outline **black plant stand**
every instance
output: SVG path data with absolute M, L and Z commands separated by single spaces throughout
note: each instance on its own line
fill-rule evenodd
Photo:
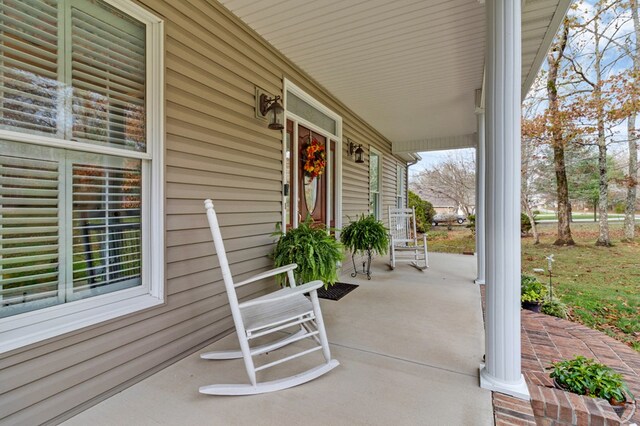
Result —
M 362 272 L 358 271 L 356 264 L 355 258 L 357 253 L 352 253 L 352 260 L 354 268 L 354 272 L 350 275 L 355 278 L 359 274 L 366 275 L 368 280 L 371 280 L 371 274 L 370 270 L 372 257 L 372 252 L 370 249 L 366 251 L 366 259 L 362 259 Z

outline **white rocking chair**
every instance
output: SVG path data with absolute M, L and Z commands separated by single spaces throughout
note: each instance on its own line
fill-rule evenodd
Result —
M 426 235 L 423 235 L 423 245 L 419 246 L 417 237 L 415 208 L 393 208 L 389 207 L 389 214 L 388 214 L 390 238 L 390 265 L 393 270 L 396 266 L 396 262 L 403 261 L 409 261 L 411 265 L 422 271 L 429 268 Z
M 331 359 L 329 346 L 316 290 L 325 284 L 320 279 L 296 287 L 293 271 L 298 265 L 292 264 L 262 273 L 238 283 L 233 282 L 217 218 L 212 201 L 208 199 L 204 203 L 229 302 L 241 350 L 212 352 L 200 354 L 202 359 L 217 360 L 243 358 L 251 384 L 219 384 L 200 387 L 199 393 L 218 395 L 248 395 L 276 391 L 299 385 L 314 379 L 328 372 L 340 364 L 337 360 Z M 256 379 L 257 372 L 313 352 L 322 350 L 326 362 L 305 372 L 289 377 L 273 381 L 259 383 Z M 260 297 L 239 303 L 235 288 L 267 278 L 286 273 L 290 286 Z M 306 338 L 312 339 L 315 343 L 314 347 L 260 366 L 254 365 L 254 357 L 270 352 Z M 249 341 L 293 326 L 301 327 L 298 332 L 271 343 L 251 348 Z M 310 301 L 304 294 L 310 294 Z

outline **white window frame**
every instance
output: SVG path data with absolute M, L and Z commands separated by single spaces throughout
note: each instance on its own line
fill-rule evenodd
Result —
M 24 133 L 0 129 L 0 137 L 5 140 L 86 152 L 150 160 L 151 177 L 149 185 L 143 185 L 142 193 L 143 205 L 143 218 L 148 220 L 147 235 L 142 238 L 143 261 L 142 272 L 144 285 L 24 313 L 0 319 L 0 353 L 5 353 L 35 343 L 143 310 L 165 304 L 164 224 L 164 21 L 131 0 L 102 0 L 115 8 L 146 25 L 146 118 L 147 152 L 123 152 L 118 149 L 62 140 L 47 136 L 31 135 Z
M 396 184 L 396 207 L 401 208 L 405 207 L 405 195 L 404 197 L 406 183 L 405 180 L 405 166 L 401 163 L 397 163 L 396 170 L 396 177 L 397 181 Z
M 294 123 L 293 139 L 290 144 L 290 153 L 296 153 L 298 148 L 297 125 L 300 124 L 325 137 L 328 143 L 332 140 L 336 142 L 336 146 L 334 158 L 335 164 L 335 209 L 334 228 L 340 229 L 342 225 L 342 117 L 321 103 L 285 77 L 283 87 L 283 94 L 285 114 L 285 122 L 291 119 Z M 336 122 L 336 134 L 332 133 L 287 110 L 287 92 L 291 92 L 304 101 Z M 295 229 L 298 225 L 297 197 L 300 190 L 297 179 L 294 179 L 289 188 L 290 205 L 293 210 L 292 225 Z M 283 155 L 283 186 L 290 171 L 286 167 L 286 131 L 283 131 L 282 139 Z M 330 226 L 333 208 L 331 196 L 327 198 L 326 226 Z M 286 229 L 287 220 L 286 201 L 283 193 L 282 202 L 282 230 Z M 298 170 L 298 162 L 292 159 L 291 164 L 293 168 L 293 176 L 297 176 Z M 326 170 L 331 170 L 332 164 L 327 160 Z M 330 189 L 333 184 L 330 180 L 326 183 Z
M 378 156 L 378 196 L 377 211 L 370 211 L 378 221 L 383 219 L 383 189 L 382 185 L 383 163 L 383 158 L 382 153 L 372 146 L 369 146 L 369 162 L 372 153 Z M 371 187 L 371 180 L 369 175 L 369 206 L 371 206 L 372 201 L 371 196 L 372 192 Z M 371 164 L 369 164 L 368 171 L 370 175 L 371 168 Z

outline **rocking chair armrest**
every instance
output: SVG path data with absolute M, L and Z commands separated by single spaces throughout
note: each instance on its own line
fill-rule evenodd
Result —
M 286 265 L 275 269 L 258 274 L 240 282 L 234 284 L 236 288 L 247 284 L 267 278 L 284 273 L 288 272 L 297 268 L 297 264 L 293 263 L 293 264 Z
M 295 287 L 287 287 L 266 295 L 239 304 L 239 308 L 244 308 L 257 305 L 269 303 L 282 300 L 294 296 L 312 292 L 325 285 L 322 280 L 315 280 Z

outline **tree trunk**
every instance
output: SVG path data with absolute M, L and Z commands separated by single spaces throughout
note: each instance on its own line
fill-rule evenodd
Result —
M 534 245 L 539 244 L 539 235 L 537 229 L 537 225 L 534 219 L 534 216 L 532 211 L 528 203 L 529 202 L 524 202 L 523 205 L 525 209 L 525 212 L 530 221 L 531 225 L 531 230 L 533 235 L 534 241 Z
M 608 222 L 608 192 L 607 159 L 607 150 L 605 130 L 605 114 L 602 96 L 602 72 L 601 68 L 602 54 L 599 47 L 600 35 L 598 31 L 598 17 L 594 22 L 594 43 L 595 55 L 594 68 L 596 75 L 596 82 L 593 93 L 596 104 L 596 109 L 598 157 L 599 185 L 599 198 L 598 202 L 599 224 L 599 235 L 595 246 L 611 246 Z
M 626 180 L 627 186 L 627 193 L 625 209 L 624 232 L 624 239 L 631 242 L 635 236 L 635 221 L 638 178 L 637 180 L 638 170 L 638 160 L 637 137 L 635 128 L 636 114 L 632 114 L 628 119 L 628 135 L 629 155 L 628 176 Z M 637 15 L 637 7 L 636 9 L 636 17 Z
M 611 246 L 608 222 L 608 187 L 607 164 L 607 148 L 604 133 L 604 124 L 602 124 L 602 133 L 598 137 L 598 145 L 599 191 L 598 209 L 599 217 L 599 236 L 596 242 L 596 246 Z M 600 132 L 600 122 L 598 128 L 599 134 Z
M 564 153 L 564 147 L 561 140 L 557 142 L 555 134 L 554 137 L 553 149 L 554 155 L 554 166 L 556 177 L 558 206 L 557 211 L 558 221 L 557 238 L 553 245 L 574 245 L 575 243 L 572 237 L 570 226 L 570 221 L 571 209 L 569 200 L 568 183 L 566 173 Z
M 552 143 L 554 158 L 554 166 L 556 177 L 556 185 L 558 209 L 557 213 L 558 217 L 558 221 L 557 238 L 553 245 L 574 245 L 575 243 L 571 235 L 570 222 L 571 207 L 570 206 L 568 186 L 565 163 L 563 130 L 560 116 L 557 86 L 558 71 L 560 67 L 560 63 L 566 47 L 568 36 L 568 27 L 565 22 L 565 26 L 559 43 L 552 50 L 547 57 L 549 68 L 547 79 L 547 91 L 549 102 L 548 110 L 551 123 Z M 555 51 L 558 53 L 557 57 L 553 55 Z
M 625 209 L 624 232 L 624 239 L 631 242 L 635 236 L 635 221 L 638 179 L 638 158 L 636 124 L 636 113 L 634 112 L 628 118 L 627 123 L 629 154 L 628 175 L 626 180 L 627 186 L 627 193 Z M 636 88 L 638 84 L 637 78 L 640 71 L 640 23 L 638 11 L 638 5 L 636 0 L 630 1 L 635 34 L 635 43 L 633 55 L 634 85 Z M 635 109 L 636 100 L 634 96 L 632 98 L 634 102 L 633 108 Z M 633 91 L 634 95 L 637 91 Z

